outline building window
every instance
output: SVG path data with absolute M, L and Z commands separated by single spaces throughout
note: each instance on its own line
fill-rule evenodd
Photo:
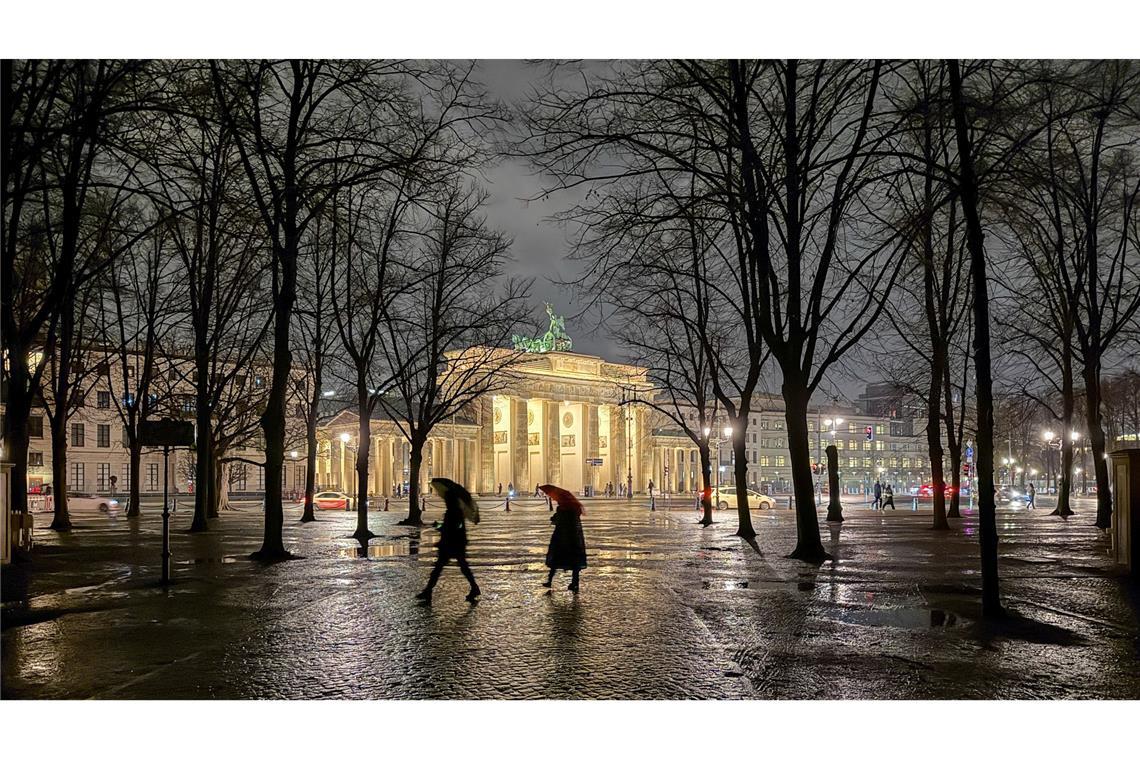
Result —
M 67 488 L 73 492 L 82 492 L 85 487 L 85 464 L 82 462 L 70 462 L 69 468 Z
M 97 408 L 104 409 L 110 408 L 110 391 L 97 391 Z
M 29 437 L 43 439 L 43 418 L 39 415 L 30 415 L 28 421 L 28 425 Z
M 121 486 L 125 491 L 130 489 L 130 463 L 123 463 L 121 470 L 122 473 L 120 479 Z
M 880 423 L 875 425 L 875 435 L 881 435 L 885 434 L 885 425 Z
M 770 458 L 768 455 L 760 456 L 760 464 L 762 467 L 766 467 L 770 466 Z
M 785 457 L 782 455 L 778 455 L 776 458 L 776 466 L 781 467 L 785 466 Z
M 71 428 L 71 441 L 70 446 L 78 448 L 84 446 L 85 432 L 83 423 L 72 423 Z
M 109 448 L 111 444 L 111 425 L 107 424 L 99 424 L 97 427 L 97 447 L 104 448 Z
M 265 467 L 256 467 L 257 477 L 257 491 L 264 491 L 265 487 Z M 284 477 L 284 467 L 283 469 L 283 479 Z
M 247 476 L 245 464 L 238 464 L 233 466 L 230 480 L 232 488 L 236 491 L 244 493 L 247 489 Z
M 102 491 L 110 490 L 110 479 L 111 471 L 109 463 L 99 463 L 97 466 L 97 490 Z
M 44 462 L 43 457 L 43 452 L 29 452 L 28 457 L 28 465 L 31 467 L 42 467 Z
M 147 463 L 146 468 L 146 489 L 149 491 L 158 491 L 158 483 L 159 465 L 156 463 Z
M 855 457 L 848 457 L 848 464 L 849 468 L 856 468 L 858 465 L 858 459 Z

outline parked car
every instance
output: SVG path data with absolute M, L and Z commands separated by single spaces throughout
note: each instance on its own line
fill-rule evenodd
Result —
M 326 510 L 338 510 L 349 511 L 353 509 L 352 498 L 343 493 L 334 491 L 327 491 L 318 493 L 314 495 L 314 505 L 317 509 Z
M 736 506 L 737 496 L 736 486 L 721 486 L 719 490 L 714 489 L 712 501 L 718 508 L 723 509 Z M 771 497 L 748 488 L 747 495 L 750 509 L 768 509 L 775 508 L 776 504 L 775 500 Z
M 918 496 L 926 498 L 933 498 L 934 483 L 925 483 L 918 488 Z M 954 490 L 951 484 L 947 483 L 945 486 L 945 497 L 950 498 L 953 494 Z
M 102 496 L 86 493 L 67 493 L 67 507 L 69 513 L 86 512 L 96 512 L 114 516 L 121 512 L 118 500 L 108 496 Z

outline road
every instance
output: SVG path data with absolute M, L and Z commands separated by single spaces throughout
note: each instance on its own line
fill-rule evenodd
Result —
M 190 511 L 180 509 L 173 520 L 174 586 L 157 586 L 161 520 L 149 509 L 140 521 L 83 516 L 66 536 L 39 530 L 33 561 L 4 574 L 3 693 L 4 698 L 871 698 L 1140 698 L 1137 593 L 1110 563 L 1106 538 L 1091 525 L 1092 509 L 1080 503 L 1076 519 L 1049 518 L 1046 511 L 1000 510 L 1002 591 L 1012 617 L 998 624 L 979 620 L 976 514 L 968 512 L 948 534 L 931 531 L 929 512 L 874 512 L 849 504 L 845 524 L 821 527 L 825 545 L 836 559 L 818 568 L 783 558 L 794 546 L 794 515 L 784 509 L 756 512 L 757 549 L 735 537 L 735 513 L 718 510 L 714 526 L 701 528 L 689 507 L 649 511 L 643 501 L 589 500 L 584 521 L 589 561 L 578 596 L 565 590 L 566 578 L 551 593 L 540 587 L 550 526 L 544 503 L 517 501 L 509 513 L 485 498 L 482 522 L 471 529 L 471 561 L 485 596 L 475 607 L 462 601 L 467 588 L 455 567 L 447 569 L 430 607 L 413 602 L 433 559 L 434 530 L 398 527 L 399 512 L 373 512 L 369 523 L 378 537 L 365 552 L 351 540 L 355 514 L 324 512 L 317 523 L 300 525 L 296 508 L 287 514 L 286 544 L 303 559 L 263 567 L 246 558 L 260 543 L 261 521 L 255 504 L 224 514 L 207 534 L 187 534 Z

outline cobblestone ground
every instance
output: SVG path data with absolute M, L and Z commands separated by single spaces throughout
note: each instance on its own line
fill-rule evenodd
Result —
M 476 607 L 465 603 L 466 584 L 454 566 L 446 570 L 431 607 L 413 602 L 433 562 L 436 531 L 396 526 L 397 511 L 370 516 L 377 537 L 364 557 L 350 537 L 356 515 L 325 512 L 315 524 L 298 524 L 299 510 L 287 511 L 286 544 L 305 559 L 266 566 L 245 559 L 260 543 L 261 519 L 254 504 L 225 514 L 206 535 L 186 533 L 190 515 L 181 509 L 173 519 L 174 586 L 157 587 L 161 523 L 152 507 L 141 521 L 85 517 L 68 536 L 39 530 L 32 560 L 4 572 L 3 693 L 4 698 L 1036 698 L 1140 698 L 1138 591 L 1111 568 L 1106 540 L 1092 525 L 1091 504 L 1067 522 L 1038 511 L 1000 511 L 1002 592 L 1012 617 L 999 625 L 980 621 L 975 514 L 967 514 L 949 534 L 931 532 L 929 511 L 874 512 L 848 504 L 843 526 L 821 525 L 825 544 L 837 559 L 817 568 L 784 558 L 794 545 L 794 517 L 784 509 L 752 513 L 759 539 L 755 548 L 735 537 L 736 514 L 718 511 L 716 525 L 702 530 L 690 506 L 649 512 L 642 503 L 592 500 L 584 520 L 590 561 L 578 596 L 564 590 L 569 578 L 558 578 L 553 593 L 539 587 L 550 528 L 545 504 L 521 502 L 506 513 L 483 500 L 484 521 L 471 529 L 471 561 L 484 595 Z

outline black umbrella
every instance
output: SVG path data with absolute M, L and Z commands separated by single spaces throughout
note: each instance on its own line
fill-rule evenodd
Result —
M 429 485 L 440 497 L 446 500 L 449 493 L 456 498 L 466 518 L 478 525 L 480 519 L 478 507 L 471 493 L 463 486 L 450 479 L 439 477 L 431 479 Z

